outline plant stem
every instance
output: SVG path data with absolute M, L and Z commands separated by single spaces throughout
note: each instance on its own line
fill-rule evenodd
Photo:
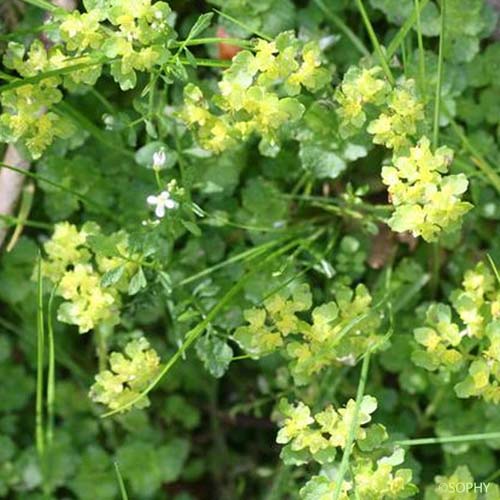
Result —
M 115 461 L 114 464 L 115 471 L 117 478 L 119 486 L 119 488 L 122 500 L 128 500 L 128 495 L 125 486 L 123 478 L 120 471 L 118 462 Z
M 53 308 L 53 303 L 58 285 L 54 285 L 51 292 L 48 304 L 48 364 L 46 405 L 47 403 L 47 427 L 46 436 L 48 447 L 52 444 L 54 433 L 54 413 L 55 391 L 55 346 L 53 324 L 52 320 Z
M 52 13 L 65 12 L 63 8 L 62 10 L 61 8 L 56 6 L 45 0 L 22 0 L 24 3 L 29 4 Z
M 492 258 L 490 254 L 487 254 L 487 258 L 493 271 L 499 285 L 500 285 L 500 274 L 497 267 L 495 262 L 493 258 Z
M 419 15 L 425 7 L 430 0 L 420 0 L 419 10 L 414 9 L 412 13 L 401 27 L 390 43 L 386 51 L 386 59 L 389 60 L 393 57 L 396 52 L 409 31 L 417 21 L 417 11 Z
M 334 491 L 333 500 L 338 500 L 341 494 L 344 477 L 349 466 L 350 455 L 358 426 L 359 414 L 367 380 L 371 351 L 368 351 L 363 360 L 360 378 L 358 385 L 354 412 L 350 426 L 349 431 L 337 477 Z
M 450 117 L 450 125 L 455 133 L 460 139 L 463 145 L 469 152 L 472 155 L 471 160 L 488 178 L 497 191 L 500 193 L 500 177 L 492 166 L 486 161 L 482 155 L 468 139 L 456 122 Z
M 210 37 L 209 37 L 204 38 L 194 38 L 186 41 L 174 42 L 171 46 L 176 48 L 179 47 L 192 46 L 203 45 L 207 44 L 220 43 L 237 46 L 243 48 L 250 49 L 253 47 L 253 43 L 250 41 L 237 38 Z
M 426 78 L 425 57 L 425 53 L 423 43 L 423 39 L 421 27 L 420 10 L 421 12 L 420 0 L 414 0 L 415 4 L 416 19 L 417 31 L 418 51 L 419 65 L 419 85 L 422 98 L 426 99 L 425 98 L 426 90 Z
M 323 13 L 325 17 L 331 21 L 340 31 L 342 31 L 351 42 L 354 47 L 359 51 L 362 56 L 369 56 L 370 54 L 368 50 L 364 44 L 361 40 L 347 25 L 344 21 L 332 12 L 327 8 L 322 0 L 314 0 L 314 2 Z
M 214 11 L 222 17 L 232 22 L 241 28 L 260 37 L 267 41 L 272 41 L 272 38 L 265 34 L 259 31 L 253 29 L 244 23 L 233 17 L 217 9 L 213 9 Z
M 381 47 L 362 1 L 363 0 L 356 0 L 356 3 L 359 10 L 367 31 L 380 64 L 387 78 L 391 84 L 395 84 L 395 80 L 389 67 L 388 63 Z
M 443 69 L 444 48 L 445 32 L 446 10 L 446 0 L 441 0 L 441 29 L 439 43 L 438 65 L 437 72 L 437 79 L 435 95 L 434 120 L 433 129 L 433 145 L 434 149 L 438 147 L 439 143 L 439 124 L 440 118 L 441 96 L 442 85 Z
M 491 433 L 469 434 L 455 436 L 423 438 L 394 441 L 392 444 L 403 446 L 416 446 L 432 444 L 437 444 L 456 443 L 480 441 L 498 439 L 500 439 L 500 432 L 493 432 Z
M 39 253 L 37 268 L 37 369 L 36 392 L 36 446 L 43 478 L 43 482 L 45 485 L 45 440 L 44 425 L 43 402 L 44 357 L 45 345 L 44 317 L 43 298 L 42 258 Z

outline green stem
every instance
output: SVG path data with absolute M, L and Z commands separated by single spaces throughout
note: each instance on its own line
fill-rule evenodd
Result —
M 91 93 L 102 105 L 111 115 L 115 115 L 117 112 L 116 110 L 110 102 L 98 91 L 93 87 L 89 87 L 89 93 Z
M 420 0 L 415 0 L 416 23 L 417 27 L 418 54 L 419 60 L 419 84 L 421 95 L 425 99 L 426 80 L 425 53 L 423 43 L 423 39 L 421 27 L 421 20 L 420 15 L 421 9 L 420 4 Z
M 223 12 L 216 9 L 212 9 L 222 17 L 232 22 L 241 28 L 249 32 L 254 34 L 263 39 L 267 41 L 272 41 L 272 38 L 265 34 L 250 27 L 244 23 L 233 17 Z
M 52 320 L 53 308 L 53 303 L 58 284 L 52 288 L 48 304 L 48 363 L 47 386 L 47 430 L 46 434 L 48 447 L 52 444 L 54 433 L 54 422 L 55 382 L 55 346 L 53 324 Z
M 46 0 L 22 0 L 23 2 L 34 6 L 52 13 L 55 13 L 66 12 L 65 10 L 61 8 L 54 5 L 48 1 Z
M 445 32 L 446 10 L 446 0 L 441 0 L 441 29 L 439 43 L 438 65 L 437 72 L 437 79 L 435 95 L 434 120 L 433 129 L 433 145 L 434 149 L 438 147 L 439 143 L 439 123 L 440 119 L 441 97 L 442 86 L 443 70 L 444 48 Z
M 332 12 L 327 8 L 322 0 L 314 0 L 314 2 L 323 13 L 325 17 L 331 21 L 338 29 L 346 35 L 347 39 L 351 41 L 352 45 L 359 51 L 362 56 L 369 56 L 370 54 L 368 50 L 359 37 L 345 24 L 343 20 Z
M 82 57 L 67 59 L 73 61 L 83 58 L 83 62 L 40 73 L 32 77 L 16 78 L 8 83 L 0 86 L 0 95 L 4 92 L 16 89 L 27 85 L 39 83 L 41 81 L 48 78 L 69 74 L 75 71 L 98 65 L 109 64 L 118 60 L 117 58 L 111 59 L 101 56 L 93 59 L 89 56 L 83 55 Z M 207 58 L 196 58 L 196 62 L 197 66 L 228 68 L 231 64 L 231 61 L 225 61 Z M 178 57 L 176 58 L 172 57 L 164 64 L 174 64 L 178 62 L 191 67 L 192 62 L 186 58 Z
M 485 483 L 489 483 L 496 479 L 500 476 L 500 469 L 499 469 L 487 477 L 484 481 Z
M 3 72 L 4 71 L 0 71 L 0 80 L 10 81 L 17 80 L 16 77 L 14 77 L 8 74 Z
M 417 13 L 419 14 L 427 4 L 430 0 L 420 0 L 419 10 L 414 9 L 412 13 L 401 27 L 390 43 L 386 51 L 386 59 L 390 60 L 394 55 L 410 30 L 417 21 Z
M 174 42 L 171 46 L 175 48 L 180 47 L 202 45 L 208 44 L 221 43 L 236 46 L 243 48 L 249 49 L 253 48 L 253 43 L 250 41 L 237 38 L 208 37 L 207 37 L 205 38 L 194 38 L 186 41 Z
M 346 472 L 349 466 L 349 460 L 355 437 L 358 427 L 358 423 L 361 404 L 364 394 L 368 374 L 371 352 L 369 351 L 364 357 L 362 365 L 360 379 L 358 385 L 354 412 L 350 426 L 349 431 L 337 477 L 334 491 L 333 500 L 337 500 L 340 498 L 343 483 Z
M 464 147 L 472 156 L 471 160 L 488 178 L 497 191 L 500 193 L 500 177 L 492 166 L 486 161 L 482 155 L 468 139 L 461 129 L 451 117 L 449 117 L 451 126 L 456 135 L 459 137 Z
M 487 258 L 494 273 L 498 283 L 500 286 L 500 274 L 498 269 L 493 259 L 490 254 L 487 254 Z
M 46 23 L 36 26 L 34 26 L 28 29 L 17 30 L 13 33 L 11 33 L 0 35 L 0 41 L 7 40 L 18 39 L 26 36 L 51 30 L 59 27 L 60 23 L 55 22 L 51 22 L 44 24 Z
M 407 77 L 408 60 L 407 49 L 407 43 L 406 38 L 402 41 L 401 48 L 401 52 L 403 67 L 403 69 L 405 77 Z
M 116 474 L 120 492 L 122 500 L 128 500 L 128 495 L 125 486 L 123 478 L 120 471 L 118 462 L 115 461 L 114 464 L 115 472 Z
M 386 57 L 383 52 L 382 48 L 379 42 L 362 1 L 363 0 L 355 0 L 359 11 L 363 20 L 365 27 L 367 31 L 380 64 L 387 78 L 391 84 L 395 83 L 394 77 L 389 67 Z
M 177 284 L 176 283 L 173 288 L 186 285 L 203 277 L 227 266 L 240 261 L 252 260 L 265 253 L 271 248 L 281 243 L 283 243 L 290 237 L 281 238 L 264 243 L 256 247 L 251 248 L 233 256 L 222 262 L 212 266 L 184 279 Z
M 15 226 L 21 224 L 24 226 L 38 228 L 38 229 L 53 230 L 54 224 L 36 221 L 19 217 L 16 217 L 4 214 L 0 214 L 0 220 L 4 221 L 8 226 Z
M 500 439 L 500 432 L 494 432 L 490 433 L 468 434 L 456 436 L 424 438 L 403 440 L 394 441 L 393 444 L 403 446 L 416 446 L 434 444 L 461 443 L 467 442 L 482 441 L 497 439 Z
M 210 67 L 227 68 L 231 66 L 231 61 L 227 61 L 214 59 L 204 58 L 196 58 L 196 65 L 199 66 Z M 184 57 L 179 57 L 176 59 L 183 64 L 188 66 L 192 66 L 192 62 Z M 173 63 L 174 61 L 173 59 L 167 62 Z
M 155 167 L 153 167 L 153 171 L 155 176 L 155 180 L 158 188 L 160 191 L 163 190 L 164 186 L 161 180 L 160 169 Z
M 24 86 L 38 83 L 45 79 L 59 76 L 69 74 L 75 71 L 88 68 L 94 66 L 103 64 L 107 62 L 109 63 L 115 61 L 101 57 L 92 60 L 89 56 L 82 56 L 75 58 L 68 58 L 67 62 L 82 59 L 85 61 L 60 68 L 39 73 L 40 74 L 34 76 L 21 78 L 17 78 L 10 82 L 1 86 L 0 87 L 0 95 L 4 92 L 16 89 Z
M 41 256 L 39 253 L 37 268 L 37 369 L 36 392 L 36 446 L 43 476 L 45 477 L 44 471 L 45 447 L 44 419 L 43 410 L 43 390 L 44 368 L 45 335 L 44 324 L 43 293 L 42 262 Z

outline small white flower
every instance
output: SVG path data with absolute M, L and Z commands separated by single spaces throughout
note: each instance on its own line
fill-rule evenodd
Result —
M 340 38 L 339 36 L 333 35 L 329 35 L 331 36 L 326 36 L 321 38 L 319 41 L 319 46 L 321 51 L 324 51 L 330 47 L 337 42 Z
M 166 159 L 166 154 L 164 150 L 163 149 L 159 151 L 158 151 L 153 154 L 153 168 L 155 169 L 159 169 L 165 165 Z
M 158 218 L 164 218 L 166 210 L 174 209 L 178 207 L 178 203 L 171 198 L 171 194 L 167 191 L 163 191 L 157 196 L 153 196 L 155 195 L 148 196 L 147 201 L 148 204 L 156 206 L 155 213 Z
M 112 130 L 114 126 L 115 122 L 115 120 L 113 116 L 109 114 L 104 114 L 103 117 L 103 121 L 107 130 Z

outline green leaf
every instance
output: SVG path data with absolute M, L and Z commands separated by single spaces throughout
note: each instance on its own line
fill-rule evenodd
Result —
M 211 13 L 206 13 L 199 16 L 195 23 L 192 27 L 186 39 L 189 40 L 196 37 L 208 28 L 212 20 L 214 13 L 210 12 Z
M 310 454 L 307 449 L 297 450 L 293 450 L 290 443 L 282 448 L 280 454 L 280 458 L 285 465 L 290 465 L 299 466 L 307 463 L 310 459 Z M 336 448 L 332 448 L 334 452 Z
M 173 438 L 166 445 L 162 446 L 158 449 L 158 460 L 155 465 L 161 472 L 162 481 L 166 483 L 172 483 L 178 480 L 189 454 L 190 444 L 188 440 L 180 438 Z
M 194 222 L 182 219 L 181 222 L 184 227 L 193 235 L 199 238 L 202 234 L 202 232 L 198 225 Z
M 319 143 L 309 142 L 301 143 L 299 155 L 304 169 L 312 173 L 317 178 L 321 179 L 326 178 L 335 179 L 346 169 L 347 165 L 345 160 L 338 154 L 338 150 L 330 150 Z
M 222 377 L 228 368 L 233 356 L 233 350 L 226 342 L 212 335 L 206 335 L 199 339 L 196 344 L 196 351 L 198 356 L 212 376 L 218 378 Z
M 200 411 L 195 406 L 191 405 L 185 397 L 178 395 L 172 395 L 166 400 L 163 414 L 168 422 L 178 422 L 186 428 L 186 429 L 191 430 L 195 428 L 199 425 L 201 418 Z
M 107 287 L 111 286 L 115 284 L 120 280 L 123 275 L 125 271 L 125 265 L 120 265 L 108 271 L 102 276 L 101 280 L 101 284 L 103 287 Z
M 383 425 L 379 424 L 374 424 L 366 429 L 366 435 L 364 439 L 357 441 L 357 446 L 363 451 L 372 451 L 380 447 L 380 446 L 388 437 L 386 429 Z
M 128 290 L 128 295 L 136 295 L 139 291 L 147 286 L 147 281 L 141 266 L 136 273 L 131 279 Z
M 176 481 L 180 475 L 189 453 L 189 442 L 181 438 L 174 438 L 167 441 L 165 445 L 159 447 L 152 443 L 140 440 L 131 441 L 118 449 L 117 458 L 124 480 L 130 484 L 135 497 L 152 497 L 158 492 L 162 484 Z
M 313 476 L 300 491 L 300 495 L 303 500 L 316 500 L 326 498 L 333 498 L 334 493 L 335 489 L 335 482 L 331 480 L 324 476 L 318 476 Z

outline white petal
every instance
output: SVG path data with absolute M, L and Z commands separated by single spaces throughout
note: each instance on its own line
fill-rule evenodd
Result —
M 160 204 L 156 206 L 155 213 L 158 218 L 163 218 L 165 214 L 165 206 L 161 204 Z
M 166 200 L 164 204 L 167 209 L 173 209 L 177 208 L 178 205 L 177 202 L 171 199 L 167 200 Z
M 147 197 L 147 203 L 152 205 L 156 205 L 158 202 L 158 197 L 153 195 L 151 195 Z
M 163 167 L 166 161 L 166 156 L 165 151 L 161 150 L 156 152 L 153 155 L 153 166 L 157 168 Z

